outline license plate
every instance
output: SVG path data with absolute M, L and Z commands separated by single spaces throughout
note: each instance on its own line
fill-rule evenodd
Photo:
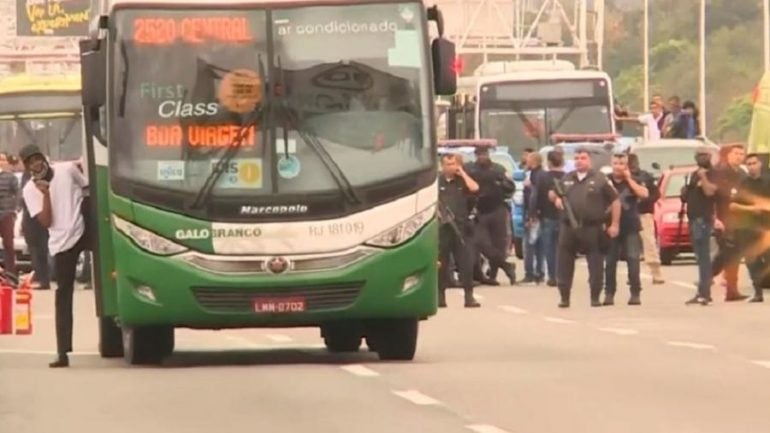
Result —
M 289 297 L 285 298 L 258 298 L 254 300 L 254 309 L 256 313 L 297 313 L 306 311 L 306 302 L 304 298 L 300 297 Z

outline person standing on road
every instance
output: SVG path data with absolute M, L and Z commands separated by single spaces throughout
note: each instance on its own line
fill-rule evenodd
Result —
M 542 227 L 537 216 L 537 191 L 536 186 L 538 182 L 539 178 L 543 176 L 545 172 L 542 167 L 542 158 L 539 153 L 533 152 L 528 155 L 527 165 L 530 172 L 525 180 L 523 197 L 524 203 L 524 212 L 527 217 L 526 222 L 524 241 L 524 259 L 525 275 L 522 283 L 539 283 L 543 281 L 545 272 L 544 267 L 545 258 L 544 254 L 542 236 Z
M 741 182 L 732 197 L 729 210 L 734 214 L 734 224 L 738 246 L 746 260 L 746 265 L 749 271 L 755 294 L 749 301 L 755 303 L 764 301 L 762 282 L 765 273 L 770 271 L 770 258 L 767 241 L 770 230 L 770 179 L 762 177 L 762 162 L 756 153 L 748 154 L 745 161 L 748 174 Z
M 613 157 L 612 166 L 612 172 L 609 177 L 610 183 L 617 192 L 621 207 L 619 230 L 618 236 L 610 240 L 610 245 L 605 264 L 605 299 L 603 305 L 608 306 L 614 305 L 614 301 L 617 285 L 617 264 L 622 254 L 626 259 L 631 296 L 628 302 L 629 305 L 641 305 L 640 294 L 642 289 L 640 276 L 641 244 L 641 238 L 639 233 L 642 229 L 638 206 L 639 201 L 649 197 L 649 192 L 642 180 L 634 177 L 628 166 L 628 157 L 624 154 L 618 154 Z
M 549 170 L 537 179 L 537 184 L 535 188 L 537 194 L 535 212 L 541 228 L 542 245 L 547 269 L 547 285 L 551 287 L 557 287 L 557 246 L 562 215 L 549 198 L 548 194 L 553 187 L 554 181 L 561 181 L 564 175 L 564 154 L 556 151 L 550 151 L 547 155 Z
M 621 209 L 617 193 L 612 187 L 606 176 L 599 172 L 591 169 L 591 158 L 588 150 L 580 147 L 575 154 L 575 170 L 565 175 L 559 186 L 560 191 L 555 187 L 549 192 L 549 196 L 558 210 L 563 210 L 564 217 L 560 228 L 557 257 L 558 277 L 557 281 L 561 298 L 559 308 L 568 308 L 570 304 L 570 296 L 574 278 L 575 262 L 578 253 L 585 253 L 588 264 L 591 304 L 594 308 L 601 306 L 600 296 L 603 287 L 604 267 L 604 258 L 611 240 L 618 236 Z M 606 217 L 609 209 L 610 218 Z
M 439 206 L 438 215 L 440 223 L 439 234 L 439 307 L 446 307 L 446 291 L 450 284 L 455 266 L 458 271 L 460 282 L 465 292 L 465 308 L 480 307 L 473 294 L 473 286 L 472 273 L 474 255 L 471 247 L 473 235 L 473 231 L 469 217 L 469 197 L 479 191 L 479 185 L 464 171 L 462 163 L 457 155 L 447 154 L 441 157 L 442 174 L 439 178 Z
M 628 155 L 628 166 L 634 178 L 639 179 L 648 191 L 648 197 L 643 199 L 639 200 L 638 207 L 642 229 L 641 234 L 644 261 L 648 267 L 652 275 L 652 284 L 659 285 L 665 282 L 662 272 L 658 245 L 657 245 L 654 213 L 655 205 L 662 196 L 653 176 L 640 168 L 638 155 L 632 153 Z
M 510 281 L 511 286 L 516 283 L 516 278 L 514 265 L 507 262 L 508 252 L 508 227 L 510 220 L 508 211 L 509 205 L 506 200 L 513 194 L 515 187 L 513 180 L 507 176 L 503 166 L 491 161 L 489 154 L 489 149 L 485 147 L 477 147 L 475 151 L 476 161 L 468 165 L 466 171 L 475 180 L 479 187 L 476 205 L 477 213 L 477 224 L 475 228 L 475 243 L 478 253 L 482 255 L 488 260 L 491 272 L 489 276 L 490 280 L 496 280 L 496 270 L 501 268 Z
M 21 201 L 22 213 L 22 232 L 30 255 L 31 265 L 34 272 L 34 277 L 38 285 L 38 290 L 49 290 L 51 281 L 51 264 L 52 258 L 50 257 L 48 245 L 49 238 L 48 229 L 43 226 L 37 219 L 30 216 L 27 206 L 22 197 Z M 26 185 L 32 178 L 30 171 L 25 169 L 22 175 L 21 188 L 22 192 Z
M 745 173 L 741 167 L 745 158 L 745 149 L 743 144 L 724 144 L 720 150 L 721 157 L 720 162 L 715 169 L 717 189 L 716 194 L 716 217 L 721 223 L 717 228 L 717 234 L 718 252 L 712 263 L 712 277 L 716 277 L 723 272 L 726 285 L 726 302 L 732 302 L 745 300 L 749 298 L 738 290 L 738 274 L 742 255 L 736 238 L 735 213 L 730 211 L 730 203 L 734 193 L 745 177 Z
M 9 163 L 9 155 L 5 152 L 0 152 L 0 237 L 2 237 L 3 253 L 3 266 L 5 271 L 10 274 L 16 275 L 16 263 L 14 239 L 15 235 L 15 230 L 16 212 L 19 200 L 19 187 L 18 180 Z
M 27 145 L 19 152 L 26 169 L 32 174 L 32 180 L 26 184 L 23 190 L 23 198 L 31 217 L 36 218 L 49 232 L 49 249 L 54 258 L 57 278 L 56 309 L 57 359 L 48 365 L 53 368 L 69 366 L 68 353 L 72 351 L 73 301 L 74 284 L 77 261 L 80 254 L 87 246 L 87 235 L 82 211 L 83 189 L 89 184 L 81 171 L 72 163 L 68 162 L 50 165 L 38 147 L 34 145 Z
M 688 224 L 688 230 L 698 268 L 699 281 L 696 295 L 685 303 L 688 305 L 698 304 L 707 305 L 712 302 L 711 293 L 712 274 L 711 251 L 710 243 L 715 221 L 715 196 L 717 191 L 716 174 L 711 165 L 712 154 L 710 148 L 704 146 L 696 149 L 695 158 L 698 169 L 689 176 L 686 184 L 682 189 L 682 200 L 686 205 L 686 209 Z

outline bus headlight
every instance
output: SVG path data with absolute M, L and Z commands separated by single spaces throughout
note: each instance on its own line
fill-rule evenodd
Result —
M 436 205 L 431 206 L 395 226 L 367 241 L 367 245 L 386 248 L 397 246 L 409 240 L 423 227 L 433 218 L 436 212 Z
M 116 228 L 135 242 L 141 248 L 153 254 L 167 256 L 181 253 L 188 250 L 187 248 L 173 242 L 147 230 L 137 226 L 113 214 L 113 223 Z

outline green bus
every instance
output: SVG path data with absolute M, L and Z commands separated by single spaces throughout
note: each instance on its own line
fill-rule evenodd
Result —
M 436 134 L 434 96 L 455 93 L 454 45 L 443 37 L 442 13 L 417 1 L 366 0 L 260 1 L 168 0 L 164 1 L 116 0 L 105 2 L 93 24 L 90 38 L 81 42 L 85 144 L 96 244 L 94 248 L 94 281 L 100 329 L 100 352 L 103 357 L 124 357 L 129 364 L 156 364 L 174 350 L 174 328 L 211 329 L 271 327 L 318 327 L 329 351 L 357 352 L 363 341 L 384 360 L 413 360 L 420 321 L 437 314 Z

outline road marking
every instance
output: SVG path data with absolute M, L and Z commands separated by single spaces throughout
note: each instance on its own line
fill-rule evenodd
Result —
M 417 405 L 438 405 L 442 403 L 428 396 L 423 394 L 416 390 L 407 390 L 405 391 L 391 391 L 396 395 L 409 401 Z
M 357 376 L 364 377 L 374 377 L 379 376 L 379 373 L 366 367 L 362 365 L 356 365 L 351 365 L 341 366 L 340 368 L 348 372 Z
M 688 348 L 700 350 L 716 350 L 715 346 L 707 344 L 690 342 L 676 341 L 668 341 L 667 344 L 671 346 Z
M 671 281 L 671 284 L 688 289 L 697 288 L 697 286 L 692 283 L 688 283 L 680 281 Z
M 770 369 L 770 361 L 766 361 L 756 360 L 757 361 L 752 361 L 753 364 Z
M 509 433 L 507 431 L 491 425 L 484 425 L 478 424 L 480 425 L 467 425 L 466 427 L 471 430 L 477 433 Z
M 266 338 L 274 342 L 279 343 L 285 343 L 293 341 L 294 340 L 290 337 L 285 335 L 279 334 L 268 334 L 267 333 Z
M 53 356 L 57 353 L 54 351 L 38 350 L 16 349 L 0 349 L 0 354 L 19 355 L 49 355 Z M 72 356 L 100 356 L 99 352 L 70 352 L 69 355 Z
M 528 314 L 528 311 L 514 306 L 507 305 L 503 305 L 498 307 L 504 311 L 515 314 Z
M 546 316 L 545 318 L 544 316 L 544 320 L 552 323 L 565 324 L 572 324 L 576 322 L 571 320 L 560 318 L 554 317 L 550 317 Z
M 637 330 L 625 328 L 599 328 L 600 331 L 611 333 L 618 335 L 628 336 L 629 335 L 635 335 L 639 334 L 639 331 Z

